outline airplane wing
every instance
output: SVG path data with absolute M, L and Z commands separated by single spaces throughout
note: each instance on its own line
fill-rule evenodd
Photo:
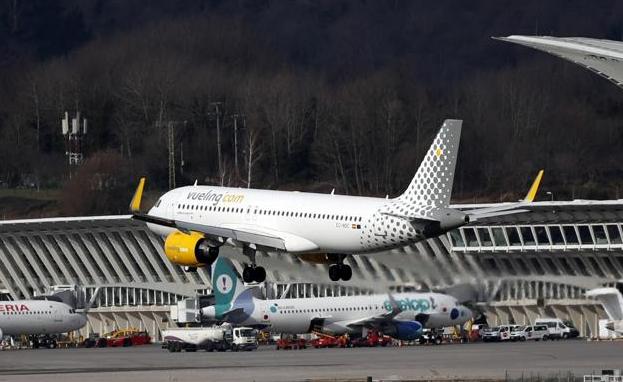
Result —
M 351 328 L 360 327 L 377 327 L 392 320 L 399 314 L 403 311 L 398 304 L 391 293 L 388 293 L 389 301 L 392 308 L 389 312 L 377 315 L 373 315 L 363 318 L 342 323 L 343 326 Z
M 470 221 L 475 221 L 480 218 L 484 218 L 498 216 L 529 212 L 525 207 L 529 206 L 534 200 L 537 193 L 543 176 L 544 170 L 540 170 L 537 175 L 524 199 L 517 203 L 511 203 L 504 205 L 486 208 L 482 208 L 463 211 L 465 213 L 470 217 Z
M 199 232 L 216 239 L 231 239 L 243 243 L 248 243 L 285 251 L 287 249 L 285 239 L 276 235 L 260 231 L 242 228 L 233 228 L 212 226 L 198 223 L 194 223 L 160 218 L 146 214 L 134 213 L 131 218 L 149 223 L 175 228 L 183 232 L 191 232 L 189 231 Z

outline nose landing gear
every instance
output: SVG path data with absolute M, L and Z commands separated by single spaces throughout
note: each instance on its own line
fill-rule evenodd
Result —
M 256 265 L 255 254 L 256 256 L 256 248 L 249 246 L 245 246 L 243 249 L 243 254 L 249 257 L 251 261 L 251 265 L 247 265 L 244 267 L 242 276 L 245 283 L 257 282 L 258 283 L 264 282 L 266 278 L 266 271 L 264 267 Z

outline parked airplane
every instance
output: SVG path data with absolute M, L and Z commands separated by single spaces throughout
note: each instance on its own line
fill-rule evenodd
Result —
M 616 287 L 609 287 L 592 289 L 586 292 L 586 296 L 596 298 L 602 305 L 610 321 L 606 324 L 606 328 L 619 334 L 623 334 L 623 281 L 621 281 L 616 283 Z
M 14 335 L 55 334 L 68 332 L 82 328 L 86 323 L 86 319 L 85 315 L 77 312 L 72 308 L 64 303 L 51 300 L 17 300 L 15 301 L 0 301 L 0 339 L 5 335 Z
M 435 328 L 462 324 L 472 318 L 472 312 L 451 296 L 437 293 L 407 293 L 333 297 L 266 300 L 259 297 L 259 286 L 245 286 L 231 261 L 224 257 L 219 257 L 213 266 L 212 275 L 215 304 L 201 309 L 202 317 L 239 325 L 264 328 L 269 327 L 273 332 L 297 334 L 315 331 L 337 335 L 346 333 L 359 334 L 368 329 L 377 329 L 388 335 L 401 340 L 413 340 L 420 336 L 424 327 Z
M 348 255 L 377 252 L 405 246 L 424 239 L 436 236 L 480 218 L 526 212 L 523 208 L 533 201 L 542 177 L 541 169 L 523 202 L 465 211 L 449 208 L 462 122 L 458 120 L 446 120 L 436 136 L 409 186 L 403 194 L 394 199 L 326 194 L 234 188 L 192 185 L 175 189 L 164 194 L 147 214 L 139 212 L 145 180 L 141 179 L 130 205 L 134 218 L 146 222 L 151 230 L 165 238 L 164 251 L 169 260 L 191 271 L 199 267 L 211 265 L 217 258 L 220 246 L 228 244 L 242 248 L 243 253 L 250 258 L 251 265 L 244 268 L 243 277 L 245 282 L 263 282 L 266 276 L 265 268 L 256 265 L 255 254 L 257 250 L 288 252 L 299 256 L 306 261 L 331 264 L 329 274 L 331 281 L 350 280 L 353 270 L 343 261 Z

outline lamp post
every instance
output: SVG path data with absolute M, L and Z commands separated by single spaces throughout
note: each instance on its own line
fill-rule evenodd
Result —
M 550 201 L 552 201 L 553 203 L 554 199 L 554 195 L 553 192 L 549 191 L 548 192 L 547 190 L 546 195 L 549 195 L 550 197 Z

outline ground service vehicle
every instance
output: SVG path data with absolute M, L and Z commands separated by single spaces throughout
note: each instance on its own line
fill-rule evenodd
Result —
M 167 349 L 171 352 L 179 352 L 183 350 L 191 352 L 201 349 L 208 351 L 225 351 L 229 349 L 233 351 L 244 350 L 253 350 L 257 349 L 258 343 L 256 337 L 257 333 L 254 329 L 245 327 L 233 328 L 228 325 L 220 325 L 222 326 L 204 327 L 178 328 L 167 329 L 162 331 L 163 341 L 163 348 Z
M 135 328 L 128 328 L 113 331 L 106 334 L 98 339 L 97 340 L 95 346 L 98 347 L 124 347 L 148 344 L 151 343 L 151 339 L 146 331 L 141 331 Z
M 543 318 L 535 320 L 534 325 L 544 325 L 548 327 L 549 335 L 548 337 L 551 339 L 563 339 L 574 338 L 578 336 L 579 332 L 570 321 L 564 321 L 560 319 L 554 318 Z
M 310 341 L 310 346 L 314 347 L 315 348 L 330 348 L 337 347 L 338 345 L 338 338 L 331 336 L 321 336 L 319 337 L 314 339 Z
M 307 346 L 306 340 L 302 338 L 282 337 L 276 341 L 276 350 L 282 350 L 305 349 Z

